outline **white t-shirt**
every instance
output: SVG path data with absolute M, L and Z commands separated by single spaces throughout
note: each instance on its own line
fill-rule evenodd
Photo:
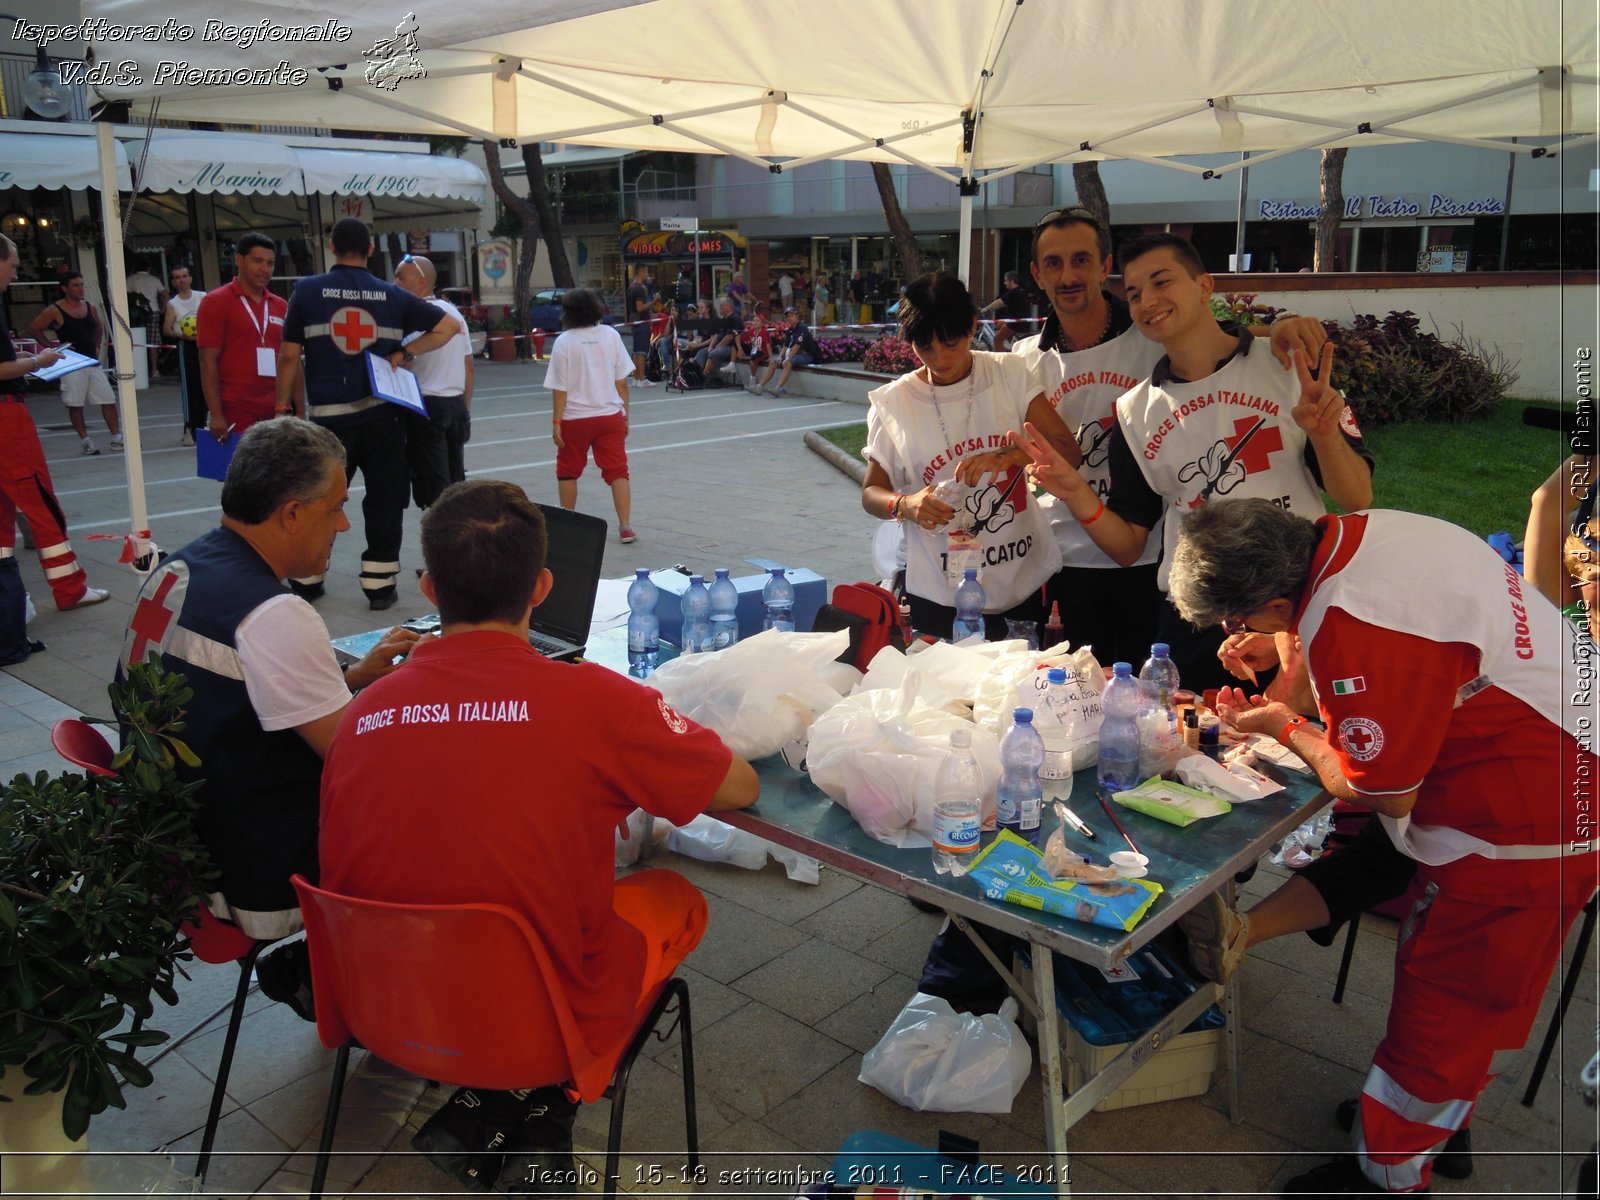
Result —
M 173 315 L 173 323 L 175 327 L 179 326 L 185 317 L 197 314 L 200 304 L 206 293 L 199 290 L 192 290 L 187 301 L 175 294 L 169 298 L 167 308 Z
M 472 353 L 465 319 L 453 304 L 437 297 L 429 297 L 429 301 L 457 323 L 457 333 L 442 346 L 417 356 L 410 365 L 422 393 L 427 396 L 445 397 L 462 395 L 465 389 L 466 371 L 465 359 Z M 425 336 L 419 332 L 415 337 Z
M 592 327 L 564 330 L 555 341 L 545 379 L 547 388 L 566 392 L 565 420 L 611 415 L 622 411 L 623 405 L 615 386 L 616 382 L 634 374 L 634 363 L 620 336 L 612 326 L 598 325 Z
M 350 702 L 351 695 L 330 644 L 330 636 L 325 623 L 309 603 L 291 593 L 272 597 L 251 611 L 237 627 L 234 640 L 251 703 L 263 729 L 270 732 L 294 728 L 337 712 Z
M 871 392 L 866 455 L 885 470 L 895 491 L 910 494 L 953 476 L 961 459 L 1004 448 L 1008 431 L 1021 431 L 1030 402 L 1039 393 L 1027 364 L 1020 356 L 975 352 L 973 370 L 966 380 L 937 388 L 909 374 Z M 1014 607 L 1042 585 L 1061 565 L 1060 550 L 1030 489 L 1022 465 L 1018 465 L 978 487 L 975 512 L 986 514 L 976 534 L 983 549 L 978 577 L 985 590 L 986 611 L 998 614 Z M 907 588 L 915 595 L 946 607 L 953 605 L 953 588 L 947 573 L 948 530 L 927 530 L 906 524 Z

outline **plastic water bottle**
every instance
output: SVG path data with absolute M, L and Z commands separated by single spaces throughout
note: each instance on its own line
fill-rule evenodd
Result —
M 738 589 L 729 578 L 729 569 L 719 567 L 715 572 L 715 579 L 708 589 L 711 650 L 725 649 L 738 641 L 737 609 L 738 603 Z
M 648 570 L 639 568 L 627 594 L 629 608 L 628 629 L 628 653 L 630 674 L 642 678 L 657 666 L 659 661 L 659 622 L 656 615 L 659 590 L 650 579 Z
M 955 588 L 954 603 L 956 611 L 951 638 L 952 642 L 959 642 L 970 636 L 976 636 L 982 639 L 985 635 L 984 608 L 986 604 L 986 595 L 977 578 L 976 568 L 965 568 L 962 582 Z
M 692 575 L 690 579 L 690 585 L 679 602 L 682 618 L 682 649 L 684 653 L 694 653 L 710 649 L 710 628 L 709 624 L 710 598 L 701 575 Z
M 1151 646 L 1151 655 L 1139 671 L 1139 688 L 1144 701 L 1144 711 L 1139 718 L 1140 740 L 1140 761 L 1139 772 L 1141 779 L 1164 773 L 1172 768 L 1181 752 L 1181 740 L 1178 736 L 1175 697 L 1179 684 L 1178 669 L 1171 659 L 1169 644 L 1157 642 Z
M 1043 795 L 1039 772 L 1044 756 L 1043 742 L 1033 724 L 1033 710 L 1019 707 L 1013 711 L 1014 723 L 1000 741 L 1001 777 L 997 797 L 997 822 L 1000 829 L 1008 829 L 1031 843 L 1037 844 L 1040 837 Z
M 1073 774 L 1072 757 L 1064 715 L 1071 711 L 1072 703 L 1068 696 L 1067 673 L 1064 668 L 1056 667 L 1048 669 L 1047 676 L 1048 685 L 1043 698 L 1046 713 L 1041 715 L 1039 730 L 1044 746 L 1044 759 L 1039 772 L 1041 779 L 1056 780 L 1070 780 Z
M 971 747 L 972 735 L 969 729 L 956 729 L 950 733 L 950 755 L 941 767 L 936 780 L 932 848 L 932 862 L 937 874 L 965 875 L 979 848 L 983 787 L 981 774 Z
M 783 567 L 774 567 L 770 569 L 771 577 L 764 586 L 762 595 L 765 612 L 762 630 L 773 629 L 783 632 L 795 632 L 793 585 L 788 581 Z
M 1145 704 L 1130 664 L 1119 661 L 1113 665 L 1113 678 L 1108 681 L 1101 700 L 1103 719 L 1099 742 L 1098 782 L 1109 791 L 1122 791 L 1137 785 L 1141 780 L 1139 772 L 1139 737 L 1137 719 Z
M 1149 706 L 1158 708 L 1169 715 L 1172 725 L 1176 726 L 1176 707 L 1174 698 L 1180 683 L 1178 669 L 1170 656 L 1169 644 L 1157 642 L 1151 645 L 1151 654 L 1141 668 L 1139 674 L 1139 686 Z

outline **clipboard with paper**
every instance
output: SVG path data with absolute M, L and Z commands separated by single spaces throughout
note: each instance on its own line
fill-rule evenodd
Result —
M 366 355 L 369 376 L 374 396 L 422 415 L 427 412 L 416 377 L 412 372 L 392 366 L 387 360 L 368 351 Z
M 53 347 L 62 356 L 59 361 L 48 366 L 29 372 L 30 377 L 43 381 L 53 381 L 81 370 L 99 366 L 99 360 L 85 355 L 67 346 Z

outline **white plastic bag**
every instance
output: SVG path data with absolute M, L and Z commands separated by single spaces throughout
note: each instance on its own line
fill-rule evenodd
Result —
M 999 779 L 998 739 L 989 731 L 976 728 L 963 718 L 919 702 L 920 673 L 908 670 L 899 688 L 857 692 L 817 718 L 812 725 L 806 760 L 808 772 L 819 788 L 849 810 L 863 830 L 876 839 L 898 847 L 926 846 L 931 832 L 937 772 L 949 753 L 950 731 L 961 727 L 973 731 L 973 748 L 987 793 L 992 795 Z
M 788 879 L 815 885 L 819 880 L 819 865 L 816 860 L 775 844 L 702 813 L 686 826 L 671 827 L 666 839 L 667 849 L 702 861 L 727 863 L 747 869 L 759 870 L 764 867 L 769 854 L 785 868 Z
M 861 676 L 854 668 L 833 662 L 849 646 L 849 632 L 842 630 L 829 633 L 781 633 L 770 629 L 718 652 L 686 655 L 662 665 L 644 682 L 657 688 L 675 710 L 719 734 L 733 752 L 749 760 L 769 756 L 804 735 L 814 716 L 836 704 Z
M 957 1014 L 946 1000 L 918 992 L 911 998 L 880 1041 L 864 1055 L 858 1080 L 876 1088 L 898 1102 L 916 1111 L 1007 1113 L 1031 1070 L 1031 1051 L 1016 1024 L 1017 1002 L 1008 996 L 996 1015 Z
M 1036 670 L 1018 686 L 1018 703 L 1034 708 L 1036 726 L 1048 752 L 1070 752 L 1072 769 L 1076 771 L 1094 765 L 1098 759 L 1098 738 L 1103 719 L 1101 697 L 1104 687 L 1104 673 L 1090 649 L 1086 646 L 1064 656 L 1040 656 L 1048 665 L 1063 668 L 1067 675 L 1064 693 L 1049 687 L 1046 670 Z M 1001 712 L 1001 719 L 1009 721 L 1009 713 Z M 1047 697 L 1060 699 L 1046 703 Z

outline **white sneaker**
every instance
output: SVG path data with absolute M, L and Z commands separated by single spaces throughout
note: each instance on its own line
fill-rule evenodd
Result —
M 115 434 L 110 440 L 110 445 L 113 451 L 118 451 L 124 449 L 124 439 L 122 434 Z
M 763 394 L 762 389 L 754 383 L 745 384 L 744 390 L 753 395 L 759 395 Z
M 86 437 L 82 439 L 81 452 L 82 456 L 98 456 L 101 452 L 94 442 L 92 438 Z
M 109 592 L 104 589 L 89 587 L 81 598 L 67 608 L 69 610 L 89 606 L 105 601 L 109 598 Z
M 631 387 L 642 388 L 651 388 L 658 386 L 654 382 L 647 380 L 636 380 L 631 383 Z

